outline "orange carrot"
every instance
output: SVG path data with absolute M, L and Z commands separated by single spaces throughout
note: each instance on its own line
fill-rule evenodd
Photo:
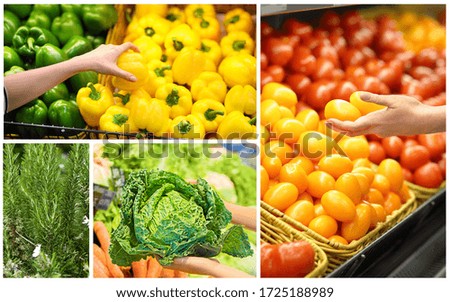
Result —
M 99 259 L 95 254 L 94 257 L 94 278 L 110 278 L 111 276 L 111 275 L 108 269 L 105 264 L 102 263 L 101 259 Z
M 103 250 L 96 244 L 94 244 L 93 249 L 94 250 L 94 254 L 99 260 L 100 261 L 106 266 L 107 262 L 105 254 Z
M 161 278 L 174 278 L 175 276 L 175 271 L 171 269 L 163 268 L 163 269 L 160 275 Z
M 158 278 L 160 275 L 163 268 L 159 263 L 154 257 L 150 257 L 147 262 L 147 273 L 146 277 L 149 278 Z
M 177 278 L 186 278 L 188 277 L 188 273 L 177 270 L 175 270 L 174 277 Z
M 123 273 L 125 278 L 129 278 L 132 277 L 130 270 L 132 268 L 129 266 L 125 267 L 121 266 L 119 267 L 122 272 Z
M 131 266 L 132 268 L 134 278 L 146 278 L 147 272 L 147 261 L 146 259 L 142 259 L 139 261 L 132 262 Z
M 114 278 L 124 278 L 124 275 L 122 271 L 118 265 L 112 263 L 112 261 L 108 253 L 106 256 L 107 262 L 107 266 L 109 270 Z
M 94 231 L 100 243 L 100 246 L 107 255 L 109 249 L 110 243 L 110 236 L 105 225 L 101 222 L 99 221 L 95 221 L 94 224 Z

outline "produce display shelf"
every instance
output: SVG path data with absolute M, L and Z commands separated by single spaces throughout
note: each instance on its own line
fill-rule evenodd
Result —
M 331 273 L 326 277 L 445 277 L 446 232 L 445 228 L 446 222 L 446 190 L 444 189 L 424 203 L 410 215 L 401 222 L 386 232 L 365 248 Z

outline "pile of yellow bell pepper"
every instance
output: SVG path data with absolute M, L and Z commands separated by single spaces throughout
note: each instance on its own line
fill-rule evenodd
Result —
M 99 84 L 91 85 L 80 90 L 77 99 L 82 114 L 89 126 L 108 132 L 133 133 L 146 132 L 158 137 L 189 138 L 198 138 L 213 137 L 226 139 L 235 138 L 256 138 L 255 120 L 256 116 L 256 74 L 255 41 L 253 37 L 255 28 L 252 16 L 241 8 L 232 9 L 223 16 L 217 16 L 214 5 L 204 4 L 191 4 L 184 7 L 163 5 L 137 4 L 126 31 L 124 42 L 129 41 L 139 47 L 139 53 L 130 50 L 122 54 L 117 61 L 119 67 L 134 74 L 138 80 L 134 83 L 117 77 L 112 78 L 113 90 Z

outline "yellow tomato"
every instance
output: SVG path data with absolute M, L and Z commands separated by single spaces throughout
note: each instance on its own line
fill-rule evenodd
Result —
M 350 103 L 360 111 L 361 115 L 365 115 L 371 112 L 372 112 L 386 108 L 385 106 L 379 105 L 377 104 L 364 101 L 360 98 L 360 93 L 361 92 L 357 91 L 353 93 L 352 93 L 350 97 Z
M 302 200 L 300 200 L 294 203 L 286 209 L 285 214 L 306 226 L 308 226 L 312 219 L 314 219 L 315 215 L 314 210 L 314 206 L 311 202 Z
M 357 167 L 352 170 L 352 172 L 358 173 L 362 173 L 363 174 L 367 177 L 370 184 L 373 182 L 374 177 L 375 173 L 371 168 L 363 167 Z
M 303 200 L 311 202 L 313 205 L 313 200 L 312 196 L 308 193 L 306 192 L 304 192 L 300 194 L 299 195 L 297 199 L 299 200 Z
M 355 206 L 352 200 L 348 196 L 341 192 L 336 190 L 331 190 L 322 195 L 321 201 L 322 205 L 325 211 L 332 217 L 341 222 L 353 220 L 356 214 Z
M 307 173 L 305 174 L 309 174 L 314 171 L 314 166 L 313 162 L 309 159 L 303 156 L 298 156 L 294 158 L 288 163 L 298 165 L 303 168 L 303 170 Z
M 396 193 L 390 192 L 389 192 L 386 197 L 384 204 L 384 207 L 387 215 L 389 215 L 393 213 L 396 210 L 400 209 L 401 205 L 401 199 Z
M 315 232 L 322 236 L 326 238 L 328 238 L 336 234 L 338 227 L 338 225 L 335 219 L 330 216 L 326 215 L 321 215 L 316 217 L 309 223 L 308 227 Z
M 297 142 L 301 134 L 306 131 L 304 125 L 299 121 L 295 119 L 291 118 L 282 118 L 276 122 L 273 128 L 273 132 L 274 132 L 277 139 L 285 142 L 289 144 L 292 144 Z
M 261 125 L 265 126 L 270 128 L 274 126 L 277 121 L 281 119 L 281 112 L 280 108 L 278 104 L 275 100 L 269 99 L 265 100 L 261 103 Z
M 356 206 L 356 214 L 353 220 L 349 222 L 343 222 L 341 226 L 341 234 L 349 243 L 353 240 L 357 240 L 364 236 L 370 228 L 371 218 L 371 210 L 368 204 L 361 203 Z
M 282 182 L 289 182 L 293 184 L 297 187 L 299 194 L 303 193 L 307 189 L 308 185 L 307 175 L 301 166 L 295 164 L 287 163 L 281 169 L 279 175 L 279 180 Z
M 306 131 L 301 134 L 298 143 L 301 154 L 306 157 L 314 161 L 318 161 L 329 153 L 331 154 L 331 148 L 332 142 L 331 138 L 319 132 L 315 131 Z
M 344 245 L 348 245 L 348 241 L 344 238 L 342 236 L 336 235 L 334 235 L 330 237 L 327 239 L 331 242 L 339 243 Z
M 282 167 L 282 163 L 280 159 L 275 155 L 271 156 L 266 156 L 262 161 L 262 165 L 265 169 L 266 170 L 269 177 L 270 178 L 276 178 L 279 174 L 280 171 Z
M 386 212 L 383 206 L 384 205 L 376 204 L 378 203 L 373 203 L 371 204 L 375 211 L 376 211 L 377 219 L 378 222 L 384 222 L 386 219 Z
M 376 173 L 372 182 L 371 187 L 374 188 L 378 190 L 385 196 L 389 193 L 390 189 L 390 183 L 388 178 L 382 174 Z
M 263 166 L 261 164 L 260 169 L 260 179 L 261 177 L 260 184 L 260 196 L 264 196 L 264 195 L 267 191 L 269 187 L 269 176 L 267 172 Z
M 302 122 L 306 129 L 310 131 L 316 131 L 318 127 L 320 119 L 319 115 L 318 114 L 315 110 L 311 109 L 305 109 L 298 113 L 295 118 L 301 122 Z
M 353 161 L 353 165 L 354 169 L 357 168 L 362 167 L 371 168 L 372 165 L 370 161 L 366 158 L 358 158 L 354 160 Z
M 327 173 L 322 171 L 315 171 L 311 173 L 310 173 L 307 178 L 308 182 L 308 186 L 307 191 L 311 196 L 318 198 L 320 198 L 327 192 L 334 189 L 335 181 L 333 177 Z
M 287 107 L 291 107 L 297 105 L 297 96 L 293 90 L 286 86 L 282 84 L 274 82 L 271 82 L 263 86 L 261 97 L 262 101 L 269 99 L 275 100 L 279 105 Z
M 369 144 L 368 143 L 366 139 L 362 136 L 357 136 L 359 137 L 351 137 L 344 140 L 338 143 L 344 153 L 352 160 L 354 160 L 358 158 L 368 158 L 370 154 Z
M 351 172 L 353 168 L 353 164 L 349 158 L 338 154 L 332 154 L 332 155 L 324 157 L 319 161 L 318 166 L 320 170 L 328 173 L 336 179 L 340 176 L 345 173 Z
M 384 198 L 382 193 L 378 190 L 374 188 L 370 188 L 368 193 L 365 196 L 365 200 L 372 204 L 375 204 L 384 205 Z
M 281 114 L 281 117 L 284 118 L 294 118 L 294 114 L 291 109 L 288 108 L 284 106 L 279 106 Z
M 261 151 L 265 153 L 265 156 L 272 157 L 275 155 L 280 159 L 283 165 L 290 161 L 290 160 L 296 156 L 293 149 L 287 144 L 283 142 L 276 140 L 274 140 L 269 142 L 264 145 L 264 150 Z
M 394 192 L 399 192 L 403 184 L 404 179 L 403 174 L 402 168 L 398 162 L 392 159 L 384 159 L 380 164 L 377 171 L 378 173 L 383 175 L 386 176 L 389 181 L 390 185 L 390 190 Z
M 352 200 L 354 204 L 357 204 L 361 202 L 362 198 L 362 194 L 360 186 L 357 177 L 351 173 L 344 173 L 336 180 L 335 187 L 336 190 L 342 192 Z
M 315 214 L 316 217 L 322 215 L 327 215 L 326 211 L 324 209 L 322 204 L 320 203 L 316 203 L 318 204 L 314 204 L 314 208 Z
M 339 99 L 335 99 L 328 102 L 324 110 L 324 114 L 326 119 L 334 118 L 343 121 L 354 121 L 360 117 L 361 115 L 360 111 L 353 105 L 347 101 Z
M 361 190 L 361 194 L 364 195 L 366 195 L 369 191 L 371 183 L 370 184 L 369 180 L 366 175 L 356 172 L 352 172 L 352 173 L 357 179 Z
M 285 210 L 296 201 L 298 195 L 298 191 L 296 187 L 292 184 L 287 182 L 281 182 L 276 184 L 268 189 L 264 196 L 263 201 L 275 208 L 281 211 Z

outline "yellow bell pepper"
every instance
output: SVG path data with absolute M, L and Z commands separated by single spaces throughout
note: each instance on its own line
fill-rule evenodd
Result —
M 192 30 L 190 26 L 186 24 L 181 24 L 169 31 L 166 36 L 164 42 L 165 50 L 166 50 L 165 54 L 167 55 L 169 59 L 174 60 L 184 48 L 190 47 L 194 48 L 198 48 L 201 46 L 199 34 Z
M 229 56 L 223 59 L 219 67 L 219 72 L 223 78 L 228 87 L 232 87 L 236 85 L 251 85 L 252 87 L 256 87 L 256 58 L 253 56 L 246 53 L 240 53 L 238 54 Z
M 164 102 L 168 108 L 170 118 L 174 118 L 178 116 L 185 115 L 189 114 L 191 110 L 192 106 L 192 97 L 190 91 L 186 87 L 178 85 L 172 83 L 168 83 L 161 86 L 156 90 L 155 97 L 156 98 Z
M 171 28 L 171 22 L 158 15 L 153 14 L 147 15 L 141 18 L 134 17 L 130 23 L 127 28 L 126 34 L 124 42 L 133 41 L 141 36 L 145 35 L 151 37 L 159 46 L 163 45 L 165 37 Z
M 205 17 L 216 17 L 216 14 L 214 6 L 210 4 L 190 4 L 186 6 L 185 11 L 187 23 L 191 25 L 197 21 L 197 19 L 201 19 Z
M 234 111 L 238 111 L 243 113 L 247 115 L 254 116 L 256 112 L 256 89 L 249 85 L 241 86 L 243 85 L 236 85 L 229 90 L 225 98 L 225 102 L 224 103 L 227 114 L 228 114 Z
M 225 112 L 225 108 L 223 104 L 215 100 L 209 99 L 203 99 L 194 103 L 192 110 L 192 114 L 196 116 L 200 119 L 204 126 L 206 132 L 215 132 L 224 118 L 226 113 Z
M 186 18 L 185 14 L 183 10 L 177 7 L 170 7 L 165 17 L 165 18 L 171 22 L 171 27 L 173 28 L 177 26 L 186 22 Z
M 169 138 L 170 136 L 170 126 L 172 122 L 172 119 L 168 118 L 164 123 L 160 131 L 154 133 L 154 134 L 156 137 L 160 137 Z
M 227 92 L 227 86 L 220 75 L 216 72 L 205 71 L 200 74 L 192 83 L 190 90 L 192 95 L 192 98 L 196 101 L 203 99 L 212 99 L 223 103 L 225 99 Z
M 192 29 L 199 34 L 200 38 L 205 39 L 211 39 L 217 41 L 219 41 L 221 33 L 220 30 L 220 25 L 218 21 L 215 17 L 205 17 L 201 19 L 198 19 L 197 22 L 196 22 L 192 24 Z
M 244 52 L 249 54 L 253 54 L 255 49 L 255 44 L 254 40 L 250 36 L 250 35 L 245 32 L 239 31 L 234 31 L 227 34 L 220 42 L 222 53 L 224 57 L 238 53 L 242 53 Z
M 251 119 L 243 114 L 243 113 L 238 111 L 234 111 L 227 115 L 224 119 L 220 124 L 217 131 L 218 138 L 223 139 L 256 139 L 256 118 Z
M 209 39 L 202 39 L 201 42 L 201 46 L 199 50 L 200 50 L 210 57 L 212 59 L 216 66 L 220 66 L 219 65 L 222 59 L 222 51 L 220 45 L 216 41 Z
M 199 118 L 194 115 L 190 114 L 186 116 L 179 116 L 172 120 L 170 127 L 170 133 L 171 137 L 175 138 L 190 139 L 203 139 L 205 135 L 205 129 L 202 123 Z
M 100 117 L 99 124 L 99 130 L 108 132 L 131 133 L 137 132 L 138 128 L 134 124 L 134 123 L 130 117 L 130 110 L 124 107 L 113 105 L 107 109 L 105 113 Z
M 144 62 L 147 63 L 151 60 L 154 59 L 161 59 L 161 57 L 163 53 L 162 49 L 151 37 L 144 35 L 138 38 L 132 42 L 135 46 L 137 46 L 140 52 L 144 59 Z
M 130 110 L 136 98 L 144 98 L 150 100 L 150 96 L 143 88 L 139 88 L 139 89 L 133 91 L 129 91 L 121 90 L 116 93 L 113 94 L 115 105 L 125 107 Z
M 227 32 L 239 31 L 243 31 L 249 34 L 253 33 L 253 22 L 252 18 L 250 14 L 244 10 L 240 8 L 235 8 L 226 13 L 224 18 L 224 22 L 225 28 Z
M 164 17 L 166 16 L 168 9 L 168 5 L 166 4 L 136 4 L 135 6 L 135 10 L 134 14 L 137 18 L 141 18 L 147 15 L 154 14 Z
M 152 60 L 146 65 L 149 71 L 149 75 L 148 80 L 144 88 L 151 96 L 155 96 L 156 90 L 165 84 L 169 83 L 173 83 L 172 68 L 170 65 L 159 60 Z
M 143 98 L 138 98 L 134 100 L 130 111 L 130 115 L 136 126 L 140 129 L 144 129 L 153 134 L 161 132 L 169 119 L 169 113 L 167 108 L 163 102 L 157 99 L 153 98 L 149 99 Z
M 144 59 L 141 54 L 130 50 L 121 54 L 117 61 L 117 66 L 122 69 L 131 73 L 137 78 L 137 81 L 133 82 L 124 79 L 119 77 L 114 76 L 112 79 L 112 84 L 117 88 L 123 90 L 133 90 L 137 89 L 145 84 L 149 75 Z
M 199 50 L 191 48 L 185 48 L 175 59 L 172 67 L 173 75 L 173 81 L 181 85 L 188 84 L 190 87 L 193 81 L 204 71 L 216 71 L 216 66 L 212 60 L 206 54 Z
M 89 126 L 94 127 L 98 127 L 100 118 L 110 106 L 114 105 L 113 96 L 111 90 L 107 87 L 100 84 L 95 84 L 89 83 L 87 87 L 83 87 L 78 91 L 76 99 L 81 114 L 83 118 Z

